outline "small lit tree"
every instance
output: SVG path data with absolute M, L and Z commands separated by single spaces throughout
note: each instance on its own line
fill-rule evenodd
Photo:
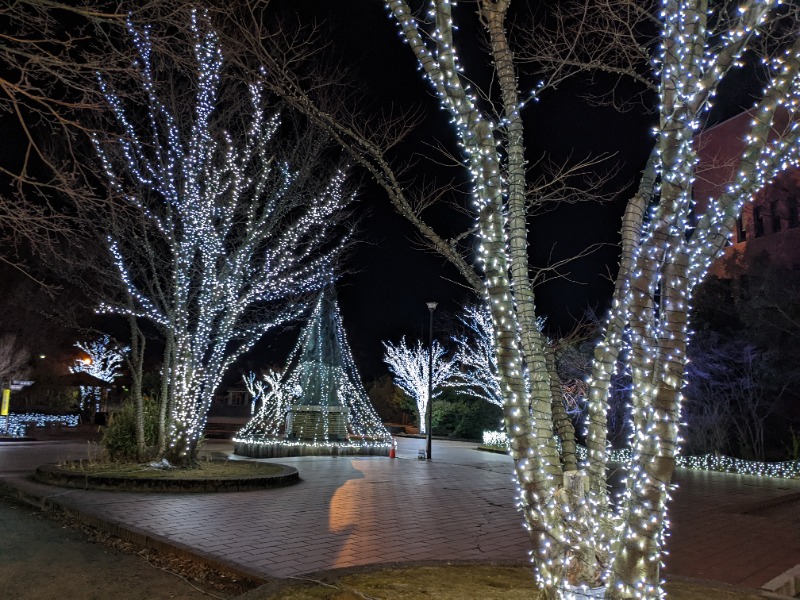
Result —
M 76 360 L 75 365 L 69 368 L 72 373 L 79 373 L 84 372 L 100 380 L 111 383 L 125 359 L 125 355 L 129 351 L 129 347 L 122 347 L 113 341 L 109 335 L 104 335 L 97 339 L 87 342 L 76 342 L 75 346 L 84 352 L 88 358 Z M 80 408 L 84 408 L 88 402 L 94 402 L 94 411 L 99 410 L 102 392 L 100 388 L 92 386 L 80 386 L 81 395 Z
M 404 337 L 396 346 L 388 342 L 384 342 L 386 353 L 384 360 L 392 373 L 396 384 L 416 402 L 419 419 L 419 425 L 420 433 L 427 433 L 426 428 L 425 417 L 429 400 L 429 385 L 433 392 L 435 398 L 452 378 L 456 368 L 456 364 L 453 360 L 445 358 L 446 350 L 437 341 L 433 341 L 432 377 L 428 366 L 431 362 L 429 351 L 419 340 L 414 347 L 408 346 Z
M 491 322 L 491 315 L 485 307 L 474 305 L 466 306 L 464 314 L 457 317 L 467 330 L 467 334 L 453 337 L 457 347 L 454 361 L 458 367 L 454 369 L 451 386 L 466 389 L 472 395 L 498 406 L 503 407 L 503 397 L 498 376 L 497 360 L 494 345 L 494 329 Z
M 282 376 L 281 372 L 269 369 L 259 375 L 251 371 L 242 377 L 246 388 L 252 397 L 251 404 L 251 415 L 254 415 L 258 406 L 259 402 L 263 405 L 269 403 L 275 406 L 276 414 L 283 414 L 284 410 L 284 404 L 279 386 Z

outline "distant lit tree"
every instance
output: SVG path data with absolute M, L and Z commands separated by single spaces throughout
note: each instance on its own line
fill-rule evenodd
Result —
M 76 342 L 75 346 L 84 352 L 88 358 L 84 359 L 78 359 L 70 369 L 72 373 L 85 373 L 108 383 L 112 383 L 131 348 L 121 346 L 111 339 L 110 335 L 104 335 L 97 339 L 86 342 Z M 94 402 L 94 410 L 99 410 L 102 392 L 100 388 L 93 386 L 80 386 L 81 395 L 80 408 L 84 408 L 88 402 Z
M 453 337 L 457 349 L 454 361 L 457 366 L 450 382 L 451 386 L 466 390 L 472 395 L 498 406 L 503 406 L 503 396 L 500 386 L 498 365 L 494 345 L 494 330 L 489 309 L 485 306 L 467 305 L 463 314 L 457 316 L 467 333 Z M 585 332 L 576 329 L 573 336 L 559 340 L 557 344 L 548 340 L 549 344 L 555 348 L 554 356 L 561 383 L 565 410 L 574 418 L 584 412 L 586 403 L 586 387 L 585 380 L 591 372 L 591 350 L 581 346 Z M 538 326 L 540 332 L 544 326 L 544 320 L 540 318 Z
M 424 347 L 422 343 L 418 341 L 415 346 L 409 347 L 404 337 L 396 346 L 388 342 L 384 342 L 386 353 L 384 359 L 394 377 L 394 381 L 407 395 L 415 400 L 419 419 L 419 427 L 420 433 L 427 433 L 425 419 L 429 398 L 429 368 L 430 356 L 429 349 Z M 446 386 L 456 370 L 456 365 L 453 360 L 445 358 L 446 350 L 435 340 L 433 344 L 432 377 L 430 384 L 435 398 Z
M 276 414 L 283 414 L 285 411 L 285 403 L 281 395 L 281 389 L 279 385 L 282 377 L 282 372 L 269 369 L 259 375 L 251 371 L 242 377 L 246 388 L 251 395 L 251 415 L 254 415 L 259 404 L 269 403 L 275 406 Z
M 498 406 L 503 406 L 503 397 L 498 376 L 497 360 L 494 345 L 494 331 L 491 321 L 491 314 L 484 306 L 471 305 L 466 307 L 463 315 L 458 315 L 458 319 L 467 330 L 467 334 L 453 337 L 457 347 L 454 361 L 458 367 L 454 370 L 451 385 L 464 389 L 474 396 Z

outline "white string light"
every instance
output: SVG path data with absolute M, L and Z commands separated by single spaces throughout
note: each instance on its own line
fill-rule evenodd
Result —
M 676 466 L 691 470 L 706 471 L 787 479 L 792 479 L 800 477 L 800 460 L 796 460 L 777 462 L 769 462 L 748 460 L 716 454 L 704 454 L 706 455 L 676 456 Z M 505 432 L 499 431 L 484 431 L 482 435 L 483 445 L 505 451 L 509 451 L 509 441 Z M 624 464 L 629 463 L 631 459 L 631 449 L 608 449 L 608 462 Z M 578 453 L 581 459 L 585 459 L 588 454 L 586 446 L 578 445 Z
M 29 426 L 39 427 L 43 427 L 49 424 L 56 424 L 68 427 L 77 427 L 80 423 L 80 415 L 50 415 L 39 413 L 11 413 L 7 416 L 0 416 L 0 431 L 7 433 L 11 437 L 26 437 Z

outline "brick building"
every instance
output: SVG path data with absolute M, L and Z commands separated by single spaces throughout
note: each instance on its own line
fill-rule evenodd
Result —
M 765 256 L 775 265 L 800 272 L 800 169 L 791 166 L 751 201 L 745 204 L 730 246 L 725 249 L 723 256 L 713 264 L 710 273 L 721 278 L 738 278 L 754 265 L 756 260 Z M 752 113 L 747 111 L 702 132 L 696 139 L 699 162 L 697 179 L 694 186 L 694 194 L 698 212 L 704 212 L 709 198 L 720 197 L 726 183 L 732 180 L 744 147 L 744 139 L 752 119 Z

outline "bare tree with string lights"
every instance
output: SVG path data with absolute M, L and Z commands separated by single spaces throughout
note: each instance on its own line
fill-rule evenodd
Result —
M 118 373 L 130 348 L 121 346 L 113 341 L 109 335 L 104 335 L 99 338 L 86 342 L 76 342 L 74 346 L 86 353 L 87 359 L 78 359 L 70 369 L 72 373 L 85 373 L 110 384 Z M 95 403 L 92 408 L 96 411 L 100 410 L 100 403 L 102 390 L 96 387 L 86 386 L 81 386 L 80 391 L 81 395 L 80 408 L 84 409 L 89 401 Z
M 274 405 L 276 414 L 283 414 L 284 410 L 282 396 L 279 395 L 281 391 L 279 386 L 283 373 L 272 369 L 268 369 L 259 375 L 251 371 L 242 377 L 246 388 L 252 397 L 251 402 L 251 416 L 255 414 L 258 407 L 268 403 Z
M 409 346 L 403 337 L 396 346 L 389 342 L 384 342 L 386 353 L 384 359 L 394 377 L 395 384 L 399 387 L 415 401 L 419 418 L 419 427 L 420 433 L 427 433 L 425 418 L 428 404 L 431 400 L 428 393 L 430 389 L 434 398 L 441 393 L 442 389 L 448 385 L 456 369 L 456 363 L 450 358 L 445 357 L 447 350 L 434 340 L 432 349 L 425 348 L 420 340 L 413 346 Z M 432 362 L 432 372 L 428 367 Z
M 709 3 L 699 0 L 644 2 L 590 0 L 559 3 L 540 27 L 514 27 L 510 18 L 511 0 L 477 0 L 473 27 L 457 27 L 472 11 L 456 11 L 451 0 L 388 0 L 387 8 L 450 120 L 462 151 L 460 162 L 469 176 L 474 232 L 444 238 L 430 226 L 393 169 L 380 138 L 351 119 L 336 119 L 282 71 L 275 71 L 274 88 L 337 138 L 356 161 L 381 183 L 398 212 L 414 224 L 429 245 L 447 258 L 490 307 L 506 424 L 519 487 L 518 498 L 531 538 L 536 578 L 542 598 L 662 598 L 661 565 L 670 481 L 675 468 L 691 296 L 727 242 L 743 205 L 782 169 L 796 162 L 798 128 L 794 116 L 800 67 L 797 8 L 774 0 Z M 631 79 L 643 87 L 640 97 L 657 113 L 652 151 L 623 216 L 619 260 L 612 299 L 588 379 L 587 459 L 579 463 L 552 350 L 536 325 L 535 270 L 529 261 L 529 224 L 551 200 L 568 201 L 571 196 L 529 180 L 524 111 L 570 76 L 600 72 Z M 711 100 L 726 93 L 723 84 L 748 50 L 763 57 L 767 81 L 752 110 L 752 124 L 743 137 L 739 166 L 704 207 L 693 204 L 692 186 L 698 171 L 694 136 L 702 130 Z M 619 360 L 624 358 L 630 377 L 630 423 L 632 454 L 621 499 L 614 503 L 609 495 L 606 476 L 609 459 L 607 413 Z M 476 46 L 475 34 L 481 34 L 493 77 L 458 61 L 458 45 Z M 520 90 L 519 73 L 529 67 L 528 77 L 542 77 L 533 90 Z M 476 239 L 477 260 L 459 243 Z M 479 81 L 491 81 L 491 88 L 474 89 Z M 554 432 L 565 442 L 559 452 Z
M 166 337 L 172 357 L 164 374 L 169 383 L 168 442 L 161 454 L 172 463 L 193 463 L 214 393 L 229 365 L 268 331 L 301 316 L 318 289 L 327 282 L 346 238 L 338 235 L 341 210 L 352 198 L 345 190 L 345 173 L 325 159 L 326 143 L 310 136 L 298 140 L 299 125 L 282 135 L 279 116 L 268 116 L 260 86 L 251 85 L 251 119 L 241 131 L 221 131 L 218 121 L 237 123 L 235 118 L 226 120 L 217 107 L 223 60 L 217 37 L 201 16 L 191 14 L 197 72 L 194 111 L 188 124 L 173 113 L 162 96 L 151 56 L 151 44 L 147 28 L 127 27 L 137 53 L 138 81 L 147 103 L 138 109 L 127 105 L 103 79 L 100 85 L 118 121 L 120 133 L 95 142 L 113 193 L 132 210 L 144 216 L 141 226 L 127 237 L 109 237 L 109 248 L 128 297 L 125 302 L 103 304 L 101 311 L 145 318 L 157 325 Z M 144 126 L 137 126 L 137 118 L 144 114 Z
M 457 317 L 466 330 L 468 334 L 455 336 L 453 340 L 457 347 L 454 359 L 457 367 L 452 374 L 451 386 L 466 390 L 470 394 L 497 406 L 503 406 L 503 397 L 498 376 L 498 369 L 494 341 L 494 332 L 489 311 L 485 306 L 471 305 L 465 308 L 464 314 Z

